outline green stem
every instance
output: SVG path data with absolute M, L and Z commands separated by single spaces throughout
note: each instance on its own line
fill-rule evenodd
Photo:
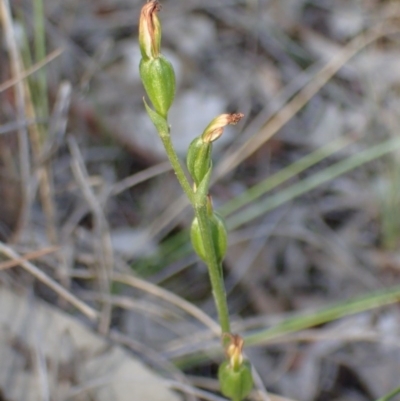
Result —
M 213 295 L 215 302 L 221 327 L 222 334 L 225 333 L 230 333 L 230 327 L 229 312 L 227 303 L 227 299 L 222 276 L 221 277 L 222 266 L 218 263 L 213 245 L 206 203 L 206 198 L 195 204 L 195 212 L 199 225 L 201 235 L 207 257 L 206 265 L 207 264 Z
M 173 146 L 169 133 L 158 132 L 162 141 L 167 154 L 167 156 L 172 166 L 176 176 L 182 188 L 189 200 L 193 207 L 195 206 L 194 193 L 189 183 L 183 170 L 178 157 Z
M 229 314 L 225 290 L 221 273 L 222 269 L 217 260 L 213 244 L 207 211 L 207 194 L 203 199 L 195 200 L 195 195 L 186 177 L 172 143 L 169 133 L 158 131 L 168 157 L 179 182 L 181 186 L 188 198 L 194 209 L 195 214 L 198 220 L 202 239 L 208 257 L 207 264 L 213 294 L 216 305 L 222 333 L 230 333 L 230 328 Z

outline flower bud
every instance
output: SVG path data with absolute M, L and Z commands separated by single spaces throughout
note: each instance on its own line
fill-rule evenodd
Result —
M 230 343 L 226 348 L 226 352 L 228 360 L 223 362 L 219 367 L 218 376 L 222 394 L 233 400 L 242 400 L 251 392 L 253 385 L 253 380 L 251 370 L 251 366 L 249 362 L 244 360 L 242 352 L 244 341 L 240 336 L 228 333 L 224 334 L 230 339 Z
M 161 26 L 158 18 L 157 13 L 161 8 L 159 2 L 152 0 L 154 1 L 147 2 L 142 8 L 139 21 L 139 43 L 142 56 L 145 60 L 154 58 L 158 58 L 160 52 L 161 32 Z
M 236 371 L 232 367 L 228 361 L 224 361 L 220 366 L 218 372 L 218 377 L 220 384 L 221 391 L 223 395 L 233 400 L 243 400 L 251 391 L 253 387 L 253 380 L 251 370 L 251 366 L 248 361 L 244 361 Z
M 214 212 L 209 218 L 209 224 L 211 233 L 211 237 L 218 265 L 222 262 L 227 250 L 227 231 L 223 220 L 221 216 Z M 195 218 L 192 223 L 190 235 L 191 235 L 191 241 L 194 249 L 197 254 L 203 261 L 207 262 L 208 258 L 203 242 L 199 225 L 197 218 Z
M 189 146 L 187 157 L 186 161 L 188 170 L 194 182 L 197 188 L 201 182 L 206 175 L 212 164 L 211 157 L 212 143 L 208 143 L 204 142 L 201 136 L 194 139 Z
M 197 188 L 198 187 L 206 175 L 212 164 L 211 157 L 212 143 L 219 138 L 222 134 L 225 126 L 229 124 L 236 124 L 243 117 L 243 113 L 238 113 L 234 114 L 223 114 L 213 119 L 204 131 L 202 135 L 193 140 L 189 147 L 187 155 L 187 168 Z
M 166 119 L 168 111 L 171 106 L 174 99 L 175 91 L 175 74 L 172 65 L 165 57 L 160 54 L 157 58 L 151 59 L 142 59 L 139 66 L 140 76 L 147 94 L 157 113 Z
M 139 23 L 139 41 L 142 58 L 139 66 L 140 76 L 147 94 L 156 112 L 167 120 L 167 113 L 173 101 L 175 93 L 175 76 L 173 68 L 170 62 L 160 53 L 161 33 L 161 25 L 157 13 L 160 9 L 159 1 L 153 0 L 146 3 L 142 8 Z

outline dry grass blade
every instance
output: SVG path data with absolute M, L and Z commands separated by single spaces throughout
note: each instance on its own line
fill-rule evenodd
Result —
M 169 162 L 165 162 L 156 165 L 132 175 L 120 181 L 113 186 L 111 190 L 111 195 L 117 195 L 130 188 L 149 179 L 171 170 L 172 168 Z
M 31 274 L 37 279 L 46 285 L 54 291 L 58 295 L 70 303 L 80 311 L 91 320 L 96 321 L 99 316 L 98 312 L 94 309 L 80 300 L 56 282 L 31 263 L 25 260 L 16 252 L 12 248 L 1 242 L 0 243 L 0 252 L 13 260 L 18 260 L 21 267 Z
M 34 259 L 37 259 L 43 256 L 56 251 L 60 248 L 56 247 L 50 247 L 48 248 L 47 248 L 25 254 L 22 258 L 0 263 L 0 270 L 3 270 L 11 268 L 17 266 L 19 266 L 22 262 Z
M 196 318 L 212 331 L 215 335 L 220 336 L 220 326 L 212 319 L 200 309 L 182 298 L 166 290 L 144 280 L 131 276 L 117 273 L 113 273 L 113 277 L 116 281 L 127 284 L 140 289 L 165 300 L 185 311 Z
M 214 335 L 219 336 L 220 334 L 220 326 L 211 318 L 200 309 L 191 303 L 176 295 L 160 287 L 142 279 L 127 274 L 123 274 L 114 272 L 112 276 L 113 280 L 139 289 L 168 302 L 176 306 L 195 318 L 211 330 Z M 78 277 L 84 279 L 92 279 L 96 277 L 90 272 L 71 271 L 71 277 Z
M 8 80 L 0 85 L 0 93 L 10 88 L 36 72 L 45 66 L 52 61 L 59 57 L 64 51 L 63 49 L 57 49 L 52 52 L 44 59 L 31 67 L 25 71 L 21 72 L 17 76 L 13 78 Z

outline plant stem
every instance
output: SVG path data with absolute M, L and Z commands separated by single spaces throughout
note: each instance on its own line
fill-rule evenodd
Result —
M 193 207 L 195 207 L 194 197 L 194 193 L 191 187 L 183 170 L 178 157 L 173 146 L 169 133 L 158 132 L 162 141 L 167 154 L 167 156 L 172 166 L 176 176 L 182 188 L 189 200 Z
M 179 182 L 183 190 L 187 196 L 194 209 L 195 214 L 198 220 L 202 239 L 208 259 L 206 263 L 207 265 L 212 288 L 213 295 L 217 310 L 222 333 L 230 333 L 230 328 L 229 313 L 228 308 L 223 280 L 220 273 L 222 269 L 217 260 L 213 244 L 207 211 L 207 196 L 199 200 L 195 200 L 195 195 L 186 177 L 172 143 L 169 133 L 159 132 L 160 137 L 162 141 L 168 157 Z
M 226 294 L 221 273 L 222 269 L 220 265 L 217 261 L 213 244 L 212 239 L 206 203 L 206 199 L 205 199 L 195 205 L 195 214 L 199 224 L 201 236 L 207 256 L 207 265 L 212 288 L 213 295 L 215 302 L 221 327 L 222 334 L 230 332 L 230 327 L 229 312 L 227 302 Z

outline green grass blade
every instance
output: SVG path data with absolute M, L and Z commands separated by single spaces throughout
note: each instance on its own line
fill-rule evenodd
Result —
M 347 139 L 340 138 L 322 147 L 284 168 L 275 174 L 269 177 L 260 183 L 247 190 L 244 194 L 240 195 L 223 205 L 218 211 L 224 216 L 226 216 L 234 212 L 240 208 L 254 201 L 258 198 L 300 173 L 316 164 L 346 146 L 351 142 Z
M 273 327 L 256 333 L 245 336 L 246 345 L 258 345 L 269 341 L 283 335 L 306 329 L 338 319 L 342 317 L 358 313 L 400 301 L 400 286 L 396 286 L 391 288 L 368 294 L 353 300 L 348 300 L 314 313 L 287 319 Z
M 392 398 L 398 394 L 400 394 L 400 387 L 399 387 L 394 390 L 386 395 L 378 399 L 377 401 L 388 401 L 392 399 Z
M 354 299 L 346 300 L 312 313 L 306 313 L 285 319 L 279 323 L 270 328 L 250 333 L 242 333 L 246 346 L 257 346 L 266 344 L 285 335 L 307 329 L 339 319 L 343 317 L 363 312 L 387 305 L 389 305 L 400 301 L 400 286 L 385 289 L 364 295 Z M 186 368 L 198 364 L 207 359 L 212 355 L 216 358 L 220 351 L 219 343 L 214 346 L 208 348 L 206 353 L 194 346 L 195 350 L 175 359 L 175 363 L 182 368 Z M 386 400 L 384 398 L 378 401 Z
M 396 150 L 400 148 L 400 138 L 396 137 L 362 151 L 319 172 L 282 190 L 263 201 L 256 204 L 251 205 L 248 209 L 243 211 L 232 217 L 227 219 L 227 225 L 229 230 L 234 229 L 293 199 L 339 176 L 360 166 Z

